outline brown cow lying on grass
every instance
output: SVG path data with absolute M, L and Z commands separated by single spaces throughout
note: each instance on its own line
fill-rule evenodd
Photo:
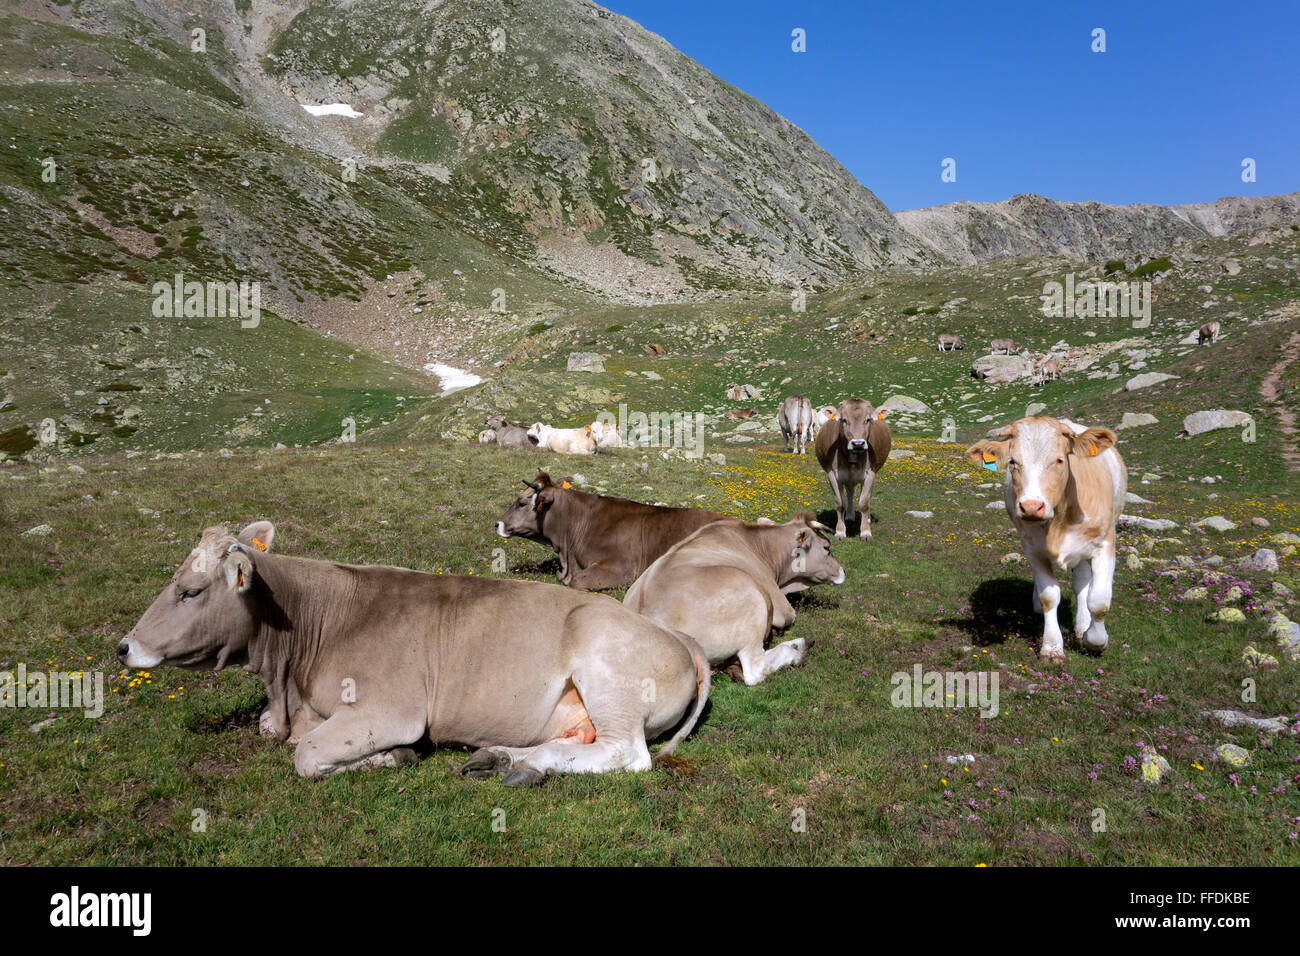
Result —
M 807 512 L 784 524 L 762 523 L 750 525 L 733 518 L 706 525 L 663 555 L 632 585 L 624 599 L 624 604 L 666 627 L 692 636 L 702 647 L 713 665 L 738 656 L 746 685 L 754 685 L 776 670 L 801 664 L 810 644 L 803 637 L 780 643 L 765 652 L 764 643 L 770 631 L 789 627 L 796 615 L 785 595 L 822 583 L 841 584 L 846 574 L 831 554 L 824 527 Z
M 557 552 L 561 565 L 558 580 L 572 587 L 594 590 L 618 588 L 629 584 L 669 548 L 702 526 L 726 516 L 701 509 L 658 506 L 578 491 L 567 477 L 556 484 L 546 472 L 539 472 L 534 480 L 523 482 L 530 490 L 515 501 L 496 526 L 499 537 L 518 536 L 550 545 Z
M 537 783 L 547 774 L 650 769 L 647 741 L 678 728 L 658 754 L 669 755 L 694 726 L 708 697 L 709 671 L 703 650 L 688 636 L 669 631 L 609 598 L 536 582 L 430 574 L 386 566 L 358 566 L 271 554 L 274 525 L 259 520 L 235 536 L 222 525 L 210 528 L 116 651 L 126 667 L 152 668 L 162 664 L 207 670 L 240 664 L 261 677 L 269 694 L 262 732 L 296 744 L 297 773 L 313 778 L 355 768 L 399 765 L 416 759 L 411 745 L 423 740 L 479 746 L 461 770 L 476 777 L 505 772 L 505 785 Z

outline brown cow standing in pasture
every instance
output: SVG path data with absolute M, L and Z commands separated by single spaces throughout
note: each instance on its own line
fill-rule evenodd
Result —
M 950 333 L 943 333 L 938 336 L 938 350 L 942 352 L 960 350 L 964 350 L 964 340 L 958 335 Z
M 782 401 L 778 414 L 778 423 L 783 436 L 786 451 L 801 454 L 806 454 L 806 444 L 811 432 L 813 415 L 811 401 L 805 396 L 789 396 Z
M 702 509 L 655 506 L 620 498 L 602 496 L 577 490 L 567 478 L 556 484 L 546 472 L 539 472 L 534 480 L 522 482 L 530 489 L 513 503 L 496 526 L 499 537 L 519 536 L 554 547 L 561 563 L 558 579 L 567 586 L 591 590 L 619 588 L 633 581 L 664 552 L 702 526 L 727 516 Z
M 1205 323 L 1201 326 L 1198 333 L 1198 345 L 1204 345 L 1207 341 L 1213 343 L 1219 336 L 1221 327 L 1219 322 L 1216 320 Z
M 611 598 L 536 582 L 430 574 L 394 567 L 350 565 L 272 554 L 275 528 L 259 520 L 235 536 L 223 526 L 211 526 L 116 651 L 128 668 L 170 666 L 215 670 L 239 664 L 262 678 L 269 698 L 260 723 L 264 733 L 296 745 L 295 766 L 301 776 L 316 777 L 352 769 L 410 763 L 419 740 L 480 747 L 460 770 L 475 776 L 503 773 L 505 785 L 538 783 L 546 774 L 650 769 L 647 741 L 678 727 L 659 754 L 669 754 L 693 727 L 707 698 L 710 670 L 699 644 L 630 611 Z
M 835 538 L 846 538 L 845 518 L 852 519 L 854 513 L 853 494 L 856 487 L 861 486 L 858 508 L 861 513 L 860 538 L 871 540 L 869 505 L 875 479 L 887 460 L 893 442 L 888 425 L 884 421 L 886 409 L 877 411 L 863 399 L 851 399 L 841 403 L 836 419 L 829 422 L 819 431 L 815 444 L 815 451 L 820 465 L 826 473 L 835 501 L 837 516 Z

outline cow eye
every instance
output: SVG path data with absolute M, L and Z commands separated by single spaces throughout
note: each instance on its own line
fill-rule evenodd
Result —
M 182 599 L 191 599 L 198 596 L 202 590 L 201 588 L 197 588 L 193 589 L 188 589 L 182 593 Z
M 1058 457 L 1056 461 L 1057 466 L 1058 465 L 1062 465 L 1065 463 L 1065 459 L 1062 457 Z

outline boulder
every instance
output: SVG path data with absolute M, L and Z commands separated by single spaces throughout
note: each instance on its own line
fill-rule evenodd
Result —
M 1257 550 L 1254 554 L 1241 560 L 1240 567 L 1246 571 L 1273 573 L 1278 572 L 1278 561 L 1276 553 L 1270 549 L 1263 548 Z
M 897 412 L 923 414 L 933 414 L 933 409 L 922 401 L 903 395 L 893 395 L 878 408 L 885 409 L 891 412 Z
M 577 371 L 584 372 L 604 372 L 604 356 L 599 353 L 585 352 L 575 352 L 568 355 L 567 366 L 567 371 L 573 372 Z
M 1215 515 L 1193 522 L 1192 526 L 1199 528 L 1208 528 L 1220 532 L 1224 532 L 1232 530 L 1238 527 L 1235 523 L 1219 515 Z
M 971 367 L 971 376 L 989 383 L 1000 383 L 1012 381 L 1032 374 L 1032 360 L 1024 355 L 987 355 L 975 360 Z
M 1116 426 L 1116 430 L 1158 424 L 1159 420 L 1153 415 L 1146 413 L 1124 413 L 1120 423 Z
M 1253 420 L 1253 416 L 1247 413 L 1235 410 L 1216 409 L 1195 412 L 1186 416 L 1183 421 L 1183 427 L 1189 436 L 1194 436 L 1217 429 L 1240 427 Z
M 1158 384 L 1170 380 L 1178 379 L 1180 376 L 1157 372 L 1147 372 L 1133 377 L 1126 382 L 1124 387 L 1126 391 L 1133 391 Z

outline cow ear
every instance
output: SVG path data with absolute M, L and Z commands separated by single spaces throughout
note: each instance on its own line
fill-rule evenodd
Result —
M 877 411 L 875 418 L 878 420 L 884 420 L 888 413 L 888 408 L 882 408 Z
M 965 455 L 972 463 L 985 467 L 996 462 L 998 467 L 1004 466 L 1008 456 L 1009 440 L 996 441 L 990 440 L 983 440 L 971 446 L 966 450 Z
M 799 531 L 796 540 L 796 548 L 792 552 L 793 556 L 807 550 L 812 540 L 812 533 L 805 529 Z
M 252 563 L 246 554 L 235 550 L 228 555 L 224 564 L 224 572 L 228 588 L 238 594 L 246 593 L 251 585 L 253 573 Z
M 1076 435 L 1071 435 L 1072 441 L 1072 453 L 1085 457 L 1093 457 L 1114 446 L 1116 442 L 1116 435 L 1108 429 L 1094 427 Z
M 242 544 L 262 552 L 270 550 L 275 533 L 275 527 L 270 521 L 260 520 L 250 524 L 243 529 L 238 536 L 238 541 Z

